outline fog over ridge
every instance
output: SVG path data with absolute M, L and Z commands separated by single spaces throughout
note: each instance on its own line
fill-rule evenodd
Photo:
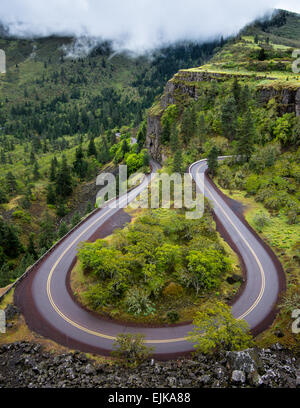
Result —
M 206 41 L 222 35 L 227 36 L 236 33 L 248 23 L 267 14 L 271 14 L 271 10 L 279 3 L 273 0 L 262 0 L 258 2 L 235 0 L 135 0 L 62 0 L 9 0 L 0 0 L 0 20 L 9 30 L 9 34 L 24 37 L 58 35 L 65 35 L 79 37 L 82 48 L 89 37 L 91 46 L 101 40 L 111 40 L 117 50 L 126 49 L 138 53 L 178 41 Z

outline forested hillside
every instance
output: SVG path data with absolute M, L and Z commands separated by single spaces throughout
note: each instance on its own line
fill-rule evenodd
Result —
M 75 39 L 54 37 L 30 40 L 4 37 L 0 38 L 0 49 L 5 50 L 7 58 L 7 73 L 0 75 L 0 274 L 0 287 L 5 286 L 22 274 L 29 265 L 80 220 L 83 215 L 93 209 L 96 192 L 94 186 L 95 176 L 108 164 L 110 169 L 124 159 L 132 171 L 148 165 L 148 156 L 143 149 L 145 137 L 145 124 L 138 133 L 138 143 L 133 145 L 131 138 L 136 135 L 137 130 L 145 115 L 145 111 L 162 91 L 166 81 L 180 68 L 199 65 L 211 57 L 221 44 L 219 41 L 207 44 L 180 44 L 157 51 L 150 56 L 131 56 L 124 54 L 115 54 L 109 43 L 103 43 L 93 48 L 89 54 L 81 56 Z M 78 208 L 77 201 L 81 200 L 82 204 Z

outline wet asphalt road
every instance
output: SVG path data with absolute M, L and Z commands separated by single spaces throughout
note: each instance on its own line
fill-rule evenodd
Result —
M 101 227 L 104 223 L 117 217 L 120 206 L 124 205 L 126 197 L 120 197 L 117 201 L 117 208 L 106 207 L 96 212 L 69 235 L 41 262 L 33 277 L 27 283 L 26 290 L 19 289 L 18 298 L 22 300 L 22 310 L 26 320 L 30 321 L 29 327 L 65 345 L 84 351 L 98 352 L 102 354 L 108 354 L 112 349 L 113 342 L 118 334 L 124 332 L 136 332 L 145 334 L 147 344 L 154 347 L 156 358 L 169 358 L 192 351 L 194 346 L 184 339 L 192 328 L 191 324 L 174 327 L 150 328 L 129 327 L 109 320 L 105 320 L 83 309 L 77 304 L 69 293 L 67 287 L 67 279 L 69 271 L 74 262 L 79 244 L 90 239 Z M 233 305 L 233 313 L 235 317 L 245 319 L 253 329 L 266 320 L 274 310 L 280 289 L 278 271 L 271 256 L 254 234 L 239 218 L 231 209 L 224 199 L 206 180 L 204 194 L 212 203 L 216 215 L 238 249 L 246 267 L 247 279 L 243 292 Z M 197 174 L 203 174 L 207 167 L 206 161 L 200 161 L 192 165 L 189 170 L 198 187 L 203 190 L 202 179 L 197 180 Z M 140 185 L 128 194 L 128 201 L 131 201 L 146 188 L 154 174 L 144 179 Z M 159 167 L 158 163 L 152 162 L 154 173 Z

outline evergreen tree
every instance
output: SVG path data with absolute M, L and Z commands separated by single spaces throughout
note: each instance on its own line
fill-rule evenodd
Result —
M 65 216 L 68 212 L 66 207 L 64 203 L 62 202 L 60 202 L 57 208 L 56 212 L 57 216 L 61 218 Z
M 61 238 L 65 236 L 68 232 L 68 227 L 66 223 L 64 222 L 63 221 L 60 225 L 59 232 L 58 231 L 59 238 Z
M 1 149 L 1 155 L 0 160 L 1 164 L 6 164 L 6 162 L 7 162 L 5 153 L 3 149 Z
M 235 75 L 233 82 L 231 90 L 231 92 L 235 100 L 235 103 L 238 111 L 239 108 L 240 99 L 241 91 L 241 87 L 236 76 Z
M 62 162 L 60 167 L 59 167 L 57 175 L 55 184 L 56 190 L 56 194 L 62 198 L 66 198 L 66 197 L 70 196 L 73 190 L 72 183 L 72 179 L 69 167 L 67 163 L 67 160 L 65 156 L 63 156 Z
M 238 132 L 237 149 L 237 153 L 242 160 L 248 161 L 250 158 L 254 148 L 254 143 L 255 131 L 253 118 L 251 112 L 247 111 L 241 119 L 239 125 Z
M 38 256 L 36 250 L 34 240 L 34 234 L 30 234 L 29 241 L 27 248 L 27 253 L 31 255 L 35 259 L 33 260 L 37 259 Z
M 50 181 L 53 182 L 55 181 L 56 177 L 57 160 L 58 159 L 54 158 L 51 160 L 50 177 Z
M 93 210 L 93 208 L 91 202 L 89 201 L 86 208 L 85 213 L 86 214 L 90 214 Z
M 258 54 L 258 60 L 261 61 L 265 61 L 267 57 L 266 53 L 264 49 L 265 48 L 261 48 Z
M 162 129 L 162 133 L 161 137 L 162 143 L 168 143 L 170 140 L 171 129 L 171 125 L 169 120 L 167 120 L 164 125 Z
M 0 265 L 0 287 L 5 287 L 11 283 L 11 271 L 9 267 L 8 263 L 2 263 L 4 264 Z
M 173 161 L 172 171 L 175 173 L 180 173 L 180 175 L 183 171 L 183 162 L 181 149 L 178 149 L 175 153 Z
M 18 233 L 15 227 L 14 226 L 7 223 L 0 216 L 0 247 L 2 247 L 5 255 L 9 257 L 14 258 L 16 257 L 24 250 L 22 245 L 19 239 Z
M 37 162 L 35 162 L 34 165 L 33 172 L 33 176 L 34 180 L 38 180 L 40 178 L 39 167 Z
M 225 101 L 222 108 L 221 115 L 221 125 L 223 133 L 223 135 L 229 139 L 229 140 L 233 140 L 236 134 L 237 119 L 236 102 L 234 97 L 230 95 Z
M 86 176 L 88 168 L 88 164 L 84 159 L 84 155 L 82 150 L 82 146 L 80 145 L 78 149 L 76 149 L 75 161 L 73 163 L 73 168 L 75 172 L 80 178 L 80 179 L 84 179 Z
M 123 158 L 127 152 L 128 153 L 130 149 L 129 148 L 128 143 L 126 139 L 124 139 L 122 143 L 122 146 Z
M 240 98 L 240 102 L 239 107 L 240 105 L 240 110 L 241 112 L 245 112 L 248 108 L 251 97 L 250 89 L 249 88 L 247 84 L 246 86 L 244 86 L 241 92 Z
M 5 193 L 1 188 L 0 190 L 0 204 L 3 204 L 8 202 L 8 201 L 7 197 Z
M 95 156 L 96 158 L 97 154 L 97 150 L 95 144 L 93 136 L 90 140 L 88 148 L 88 153 L 87 151 L 88 156 Z
M 81 218 L 78 212 L 79 211 L 76 211 L 73 216 L 71 221 L 72 227 L 75 227 L 81 220 Z
M 200 141 L 203 142 L 204 142 L 206 135 L 207 132 L 206 127 L 205 118 L 203 114 L 200 114 L 197 125 L 197 132 L 199 136 Z
M 47 188 L 47 204 L 54 205 L 56 204 L 57 197 L 56 196 L 55 191 L 52 185 L 53 184 L 49 184 Z
M 8 188 L 9 193 L 12 194 L 16 193 L 17 191 L 17 182 L 15 176 L 9 171 L 6 175 L 6 184 Z
M 214 146 L 210 151 L 208 155 L 207 162 L 209 173 L 213 176 L 215 175 L 218 167 L 218 154 L 219 154 L 218 150 L 216 146 Z
M 194 105 L 190 108 L 186 108 L 183 113 L 182 117 L 181 130 L 183 141 L 187 145 L 193 136 L 194 136 L 196 127 L 196 114 Z
M 45 248 L 46 250 L 51 247 L 55 238 L 55 228 L 53 220 L 49 214 L 50 213 L 46 213 L 41 221 L 41 227 L 39 235 L 39 245 L 40 249 Z
M 170 140 L 170 144 L 172 152 L 176 152 L 176 151 L 178 148 L 178 144 L 179 142 L 178 137 L 178 133 L 176 125 L 176 123 L 174 123 L 172 129 Z

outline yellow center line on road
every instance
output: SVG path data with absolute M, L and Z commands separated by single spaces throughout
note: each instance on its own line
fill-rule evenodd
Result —
M 51 281 L 54 273 L 58 265 L 65 255 L 84 234 L 103 218 L 110 213 L 113 209 L 109 209 L 109 210 L 96 219 L 96 220 L 77 236 L 63 252 L 54 264 L 50 271 L 47 282 L 47 292 L 48 298 L 53 308 L 59 316 L 63 318 L 67 322 L 73 326 L 86 333 L 91 334 L 98 337 L 110 340 L 116 340 L 116 337 L 114 336 L 107 335 L 97 331 L 91 330 L 75 322 L 64 314 L 55 303 L 52 296 L 51 289 Z M 157 344 L 168 343 L 181 342 L 186 340 L 186 337 L 182 338 L 171 339 L 159 340 L 145 340 L 145 343 Z M 127 198 L 120 201 L 119 204 L 123 201 L 125 202 Z
M 106 212 L 99 217 L 75 238 L 59 257 L 51 269 L 47 281 L 47 292 L 48 298 L 53 308 L 60 317 L 73 326 L 86 333 L 102 338 L 110 340 L 116 340 L 116 336 L 112 336 L 93 330 L 91 330 L 75 322 L 63 313 L 54 302 L 51 291 L 51 281 L 54 273 L 58 265 L 66 254 L 84 234 L 88 231 L 97 223 L 113 210 L 109 208 Z M 221 206 L 210 193 L 213 200 L 218 206 L 228 220 L 229 221 L 245 243 L 254 257 L 259 267 L 262 279 L 262 285 L 260 293 L 253 305 L 242 315 L 238 317 L 239 321 L 253 311 L 262 298 L 265 288 L 265 276 L 263 268 L 259 260 L 254 251 L 244 236 L 234 224 Z M 155 340 L 145 340 L 145 343 L 152 344 L 158 344 L 182 342 L 187 340 L 187 336 L 182 338 Z M 123 199 L 118 202 L 121 204 L 125 200 Z M 204 184 L 202 184 L 203 190 L 204 192 Z M 202 166 L 198 170 L 199 173 Z
M 246 245 L 250 251 L 258 265 L 260 271 L 261 279 L 261 287 L 260 292 L 257 298 L 250 308 L 247 311 L 237 318 L 238 320 L 242 320 L 243 319 L 251 313 L 256 307 L 259 303 L 263 296 L 265 289 L 265 274 L 262 265 L 255 252 L 247 240 L 242 233 L 232 221 L 229 216 L 225 211 L 223 208 L 210 192 L 209 193 L 210 197 L 219 208 L 233 227 L 237 232 L 240 237 Z M 203 182 L 199 179 L 198 181 L 200 185 L 200 188 L 204 189 L 203 190 L 203 195 L 205 191 L 205 187 Z M 199 175 L 201 169 L 203 168 L 204 164 L 203 165 L 199 167 L 198 172 Z

